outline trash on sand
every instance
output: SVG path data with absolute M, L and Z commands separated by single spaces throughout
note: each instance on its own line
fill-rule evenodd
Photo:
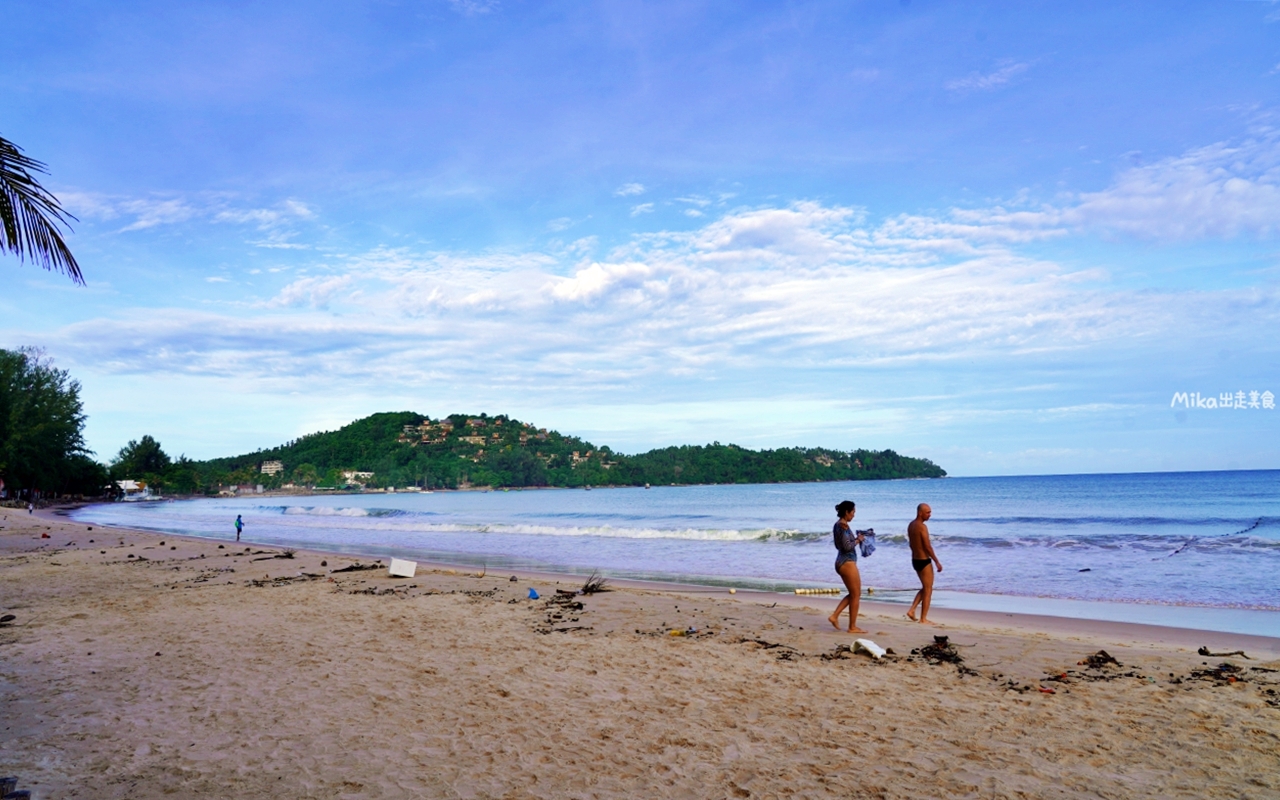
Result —
M 1053 689 L 1040 686 L 1038 688 L 1041 693 L 1050 694 L 1056 694 L 1056 691 Z
M 1250 660 L 1248 656 L 1241 650 L 1226 652 L 1211 652 L 1207 646 L 1203 646 L 1198 649 L 1198 655 L 1210 657 L 1227 657 L 1238 656 Z
M 528 591 L 528 599 L 535 600 L 540 599 L 537 592 L 534 588 L 530 587 Z
M 388 575 L 395 577 L 403 577 L 410 578 L 415 577 L 417 562 L 395 558 L 391 558 L 388 570 Z
M 1096 653 L 1078 662 L 1078 665 L 1084 665 L 1090 668 L 1099 669 L 1105 666 L 1114 665 L 1118 667 L 1124 666 L 1105 650 L 1101 650 Z
M 881 647 L 871 640 L 867 639 L 856 639 L 854 643 L 853 652 L 865 652 L 877 660 L 881 659 L 886 653 L 885 649 Z
M 361 571 L 377 569 L 379 565 L 375 564 L 361 564 L 359 561 L 346 567 L 335 569 L 330 572 L 335 573 L 341 573 Z

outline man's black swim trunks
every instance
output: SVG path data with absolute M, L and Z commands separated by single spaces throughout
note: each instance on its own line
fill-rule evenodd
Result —
M 922 570 L 931 563 L 931 559 L 927 558 L 925 559 L 914 559 L 913 557 L 912 562 L 913 569 L 918 572 Z

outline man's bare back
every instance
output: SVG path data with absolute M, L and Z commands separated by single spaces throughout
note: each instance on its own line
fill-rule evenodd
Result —
M 918 592 L 907 614 L 909 619 L 916 621 L 915 613 L 916 606 L 921 606 L 921 615 L 918 621 L 925 624 L 934 624 L 927 619 L 934 579 L 934 567 L 940 573 L 943 568 L 932 547 L 926 522 L 931 518 L 931 506 L 922 503 L 917 508 L 917 517 L 908 525 L 908 538 L 912 559 L 912 565 L 921 581 L 922 587 Z

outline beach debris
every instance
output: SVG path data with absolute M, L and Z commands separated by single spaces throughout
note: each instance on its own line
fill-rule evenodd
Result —
M 956 646 L 951 644 L 948 636 L 934 636 L 934 643 L 912 650 L 910 654 L 920 656 L 934 666 L 944 663 L 954 664 L 961 675 L 978 675 L 977 672 L 963 664 L 964 658 L 956 651 Z
M 45 539 L 51 538 L 51 536 L 47 533 L 42 533 L 40 537 L 40 538 Z
M 1241 667 L 1227 662 L 1222 662 L 1218 666 L 1207 669 L 1193 670 L 1190 674 L 1191 679 L 1212 680 L 1224 683 L 1235 683 L 1246 679 Z
M 513 575 L 509 577 L 509 582 L 517 582 L 518 578 L 514 575 Z
M 13 614 L 5 614 L 2 616 L 0 616 L 0 626 L 8 625 L 9 623 L 13 622 L 17 617 Z
M 759 645 L 760 649 L 767 650 L 782 648 L 789 650 L 797 650 L 794 647 L 780 643 L 772 643 L 762 639 L 756 638 L 745 638 L 739 639 L 739 643 L 751 643 Z M 845 648 L 848 649 L 848 645 L 844 645 Z
M 5 776 L 0 778 L 0 797 L 16 790 L 17 782 L 17 776 Z
M 577 596 L 580 592 L 572 590 L 556 589 L 555 592 L 557 596 L 573 597 Z
M 331 573 L 344 573 L 378 569 L 380 567 L 376 564 L 361 564 L 360 562 L 356 562 L 348 566 L 332 570 Z
M 735 588 L 729 588 L 728 593 L 732 595 L 737 593 L 737 589 Z
M 1083 568 L 1078 570 L 1078 572 L 1082 573 L 1086 572 L 1090 572 L 1093 570 L 1090 568 Z
M 534 588 L 530 587 L 528 591 L 528 599 L 535 600 L 540 599 L 538 592 Z
M 396 558 L 392 558 L 388 567 L 388 572 L 389 576 L 411 578 L 416 575 L 417 562 Z
M 852 650 L 854 653 L 863 652 L 868 654 L 876 660 L 880 660 L 888 651 L 878 645 L 873 640 L 859 638 L 855 640 Z
M 940 646 L 936 644 L 930 644 L 912 651 L 912 655 L 920 655 L 932 663 L 936 664 L 945 662 L 948 663 L 959 664 L 963 662 L 963 657 L 958 654 L 953 647 L 946 646 Z
M 327 567 L 327 560 L 323 560 L 319 563 L 321 567 Z
M 839 595 L 844 591 L 839 588 L 796 588 L 793 592 L 797 595 L 805 595 L 809 596 L 816 595 Z
M 1241 650 L 1226 652 L 1211 652 L 1207 646 L 1202 646 L 1197 651 L 1198 655 L 1209 657 L 1229 657 L 1238 656 L 1247 660 L 1252 660 Z
M 592 594 L 611 591 L 607 586 L 607 579 L 593 572 L 583 585 L 580 591 L 584 595 Z
M 1038 689 L 1041 693 L 1048 694 L 1056 694 L 1056 691 L 1054 689 L 1041 686 L 1039 686 Z
M 1082 665 L 1094 669 L 1100 669 L 1107 666 L 1113 665 L 1117 667 L 1122 667 L 1123 665 L 1105 650 L 1099 650 L 1098 652 L 1078 662 L 1078 665 Z

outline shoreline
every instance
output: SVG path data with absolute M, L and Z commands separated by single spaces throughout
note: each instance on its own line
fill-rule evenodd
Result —
M 953 616 L 990 615 L 994 618 L 1015 618 L 1030 617 L 1047 620 L 1092 622 L 1142 626 L 1169 630 L 1192 629 L 1214 637 L 1243 636 L 1280 641 L 1280 610 L 1214 606 L 1086 600 L 1037 596 L 985 594 L 950 590 L 935 590 L 933 609 Z M 608 576 L 611 582 L 659 591 L 670 589 L 727 593 L 730 586 L 740 593 L 757 592 L 773 597 L 787 597 L 790 593 L 749 586 L 753 581 L 766 582 L 762 579 L 743 578 L 736 584 L 734 578 L 721 578 L 705 583 L 682 581 L 678 575 L 670 579 Z M 362 550 L 358 544 L 346 550 L 304 548 L 307 552 L 347 557 L 382 558 L 395 557 L 415 560 L 421 565 L 474 572 L 478 565 L 417 555 L 406 549 L 385 547 Z M 880 599 L 864 595 L 863 603 L 886 607 L 887 611 L 908 605 L 915 589 L 883 589 Z M 587 573 L 530 567 L 501 567 L 507 573 L 549 576 L 568 581 L 585 579 Z M 78 503 L 36 510 L 66 519 L 70 512 L 96 503 Z M 196 541 L 227 543 L 224 538 L 163 531 L 160 535 L 180 537 Z M 254 542 L 261 547 L 295 547 L 286 543 Z M 834 608 L 835 599 L 808 596 L 811 602 L 827 602 Z M 117 530 L 154 534 L 158 532 L 121 527 Z M 1189 626 L 1178 623 L 1178 616 L 1190 617 L 1193 621 Z
M 1212 649 L 1224 649 L 1228 644 L 1242 642 L 1275 658 L 1280 658 L 1280 637 L 1262 634 L 1050 614 L 1038 614 L 1015 611 L 956 608 L 936 604 L 936 594 L 931 616 L 961 626 L 986 625 L 1026 632 L 1051 631 L 1062 635 L 1111 636 L 1136 642 L 1167 644 L 1191 650 L 1205 644 Z M 610 585 L 646 591 L 699 596 L 713 596 L 737 602 L 771 602 L 789 607 L 812 608 L 827 613 L 837 605 L 839 597 L 803 595 L 737 586 L 722 586 L 606 576 Z M 240 545 L 282 549 L 323 557 L 381 560 L 388 558 L 386 554 L 290 547 L 243 538 Z M 522 568 L 503 568 L 500 574 L 566 584 L 585 581 L 586 574 Z M 229 544 L 221 538 L 119 527 L 96 523 L 104 529 L 138 535 L 180 539 L 193 542 Z M 416 562 L 421 570 L 452 571 L 459 574 L 475 574 L 476 565 L 448 561 L 408 559 Z M 881 615 L 904 616 L 901 611 L 909 603 L 880 600 L 864 595 L 861 600 L 862 606 Z M 1001 597 L 1012 603 L 1031 600 L 1099 605 L 1103 604 L 1057 598 L 1034 598 L 1006 595 Z M 71 521 L 61 512 L 74 509 L 54 507 L 43 510 L 45 519 Z M 1207 608 L 1226 613 L 1240 610 L 1193 606 L 1156 606 L 1173 610 Z M 1280 612 L 1260 611 L 1275 615 L 1280 624 Z
M 613 581 L 608 592 L 578 596 L 582 576 L 497 573 L 421 563 L 415 578 L 391 578 L 385 568 L 350 570 L 360 557 L 74 523 L 55 514 L 0 513 L 0 610 L 16 618 L 0 625 L 0 705 L 6 709 L 0 768 L 39 798 L 401 797 L 630 798 L 845 796 L 999 798 L 1055 796 L 1198 797 L 1270 796 L 1280 791 L 1280 641 L 1146 626 L 937 610 L 938 628 L 909 623 L 895 604 L 865 602 L 859 619 L 868 639 L 891 651 L 880 660 L 849 652 L 854 638 L 825 620 L 836 599 Z M 1196 654 L 1205 644 L 1215 651 L 1245 650 L 1248 657 Z M 935 635 L 950 638 L 934 659 Z

